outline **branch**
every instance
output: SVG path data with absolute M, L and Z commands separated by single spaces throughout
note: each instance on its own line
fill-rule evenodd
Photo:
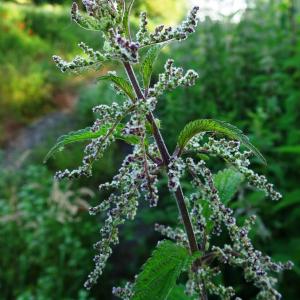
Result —
M 176 202 L 187 234 L 190 249 L 191 253 L 195 253 L 199 250 L 193 228 L 189 215 L 185 202 L 184 197 L 180 184 L 175 193 Z M 153 134 L 157 145 L 164 163 L 164 164 L 167 169 L 170 161 L 170 155 L 163 138 L 153 116 L 152 111 L 147 115 L 147 119 L 151 125 L 153 130 Z M 124 61 L 124 66 L 126 70 L 129 79 L 134 89 L 138 99 L 145 100 L 144 96 L 139 85 L 132 67 L 130 63 Z

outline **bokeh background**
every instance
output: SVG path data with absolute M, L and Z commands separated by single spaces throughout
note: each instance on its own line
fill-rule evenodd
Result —
M 111 288 L 133 278 L 160 238 L 152 229 L 155 222 L 171 225 L 177 223 L 177 210 L 174 200 L 169 197 L 163 181 L 159 207 L 151 210 L 142 202 L 136 222 L 126 224 L 121 230 L 121 244 L 116 248 L 98 285 L 90 292 L 83 290 L 83 283 L 92 266 L 93 250 L 91 245 L 97 241 L 102 219 L 88 216 L 87 207 L 100 201 L 96 186 L 112 177 L 129 148 L 121 143 L 116 144 L 97 165 L 92 179 L 58 183 L 53 181 L 53 172 L 58 169 L 75 167 L 79 164 L 83 145 L 70 146 L 44 166 L 42 162 L 47 151 L 61 134 L 91 125 L 94 117 L 90 110 L 94 105 L 118 100 L 107 83 L 96 84 L 95 80 L 100 74 L 119 66 L 108 65 L 97 73 L 87 73 L 75 76 L 60 73 L 50 59 L 54 53 L 69 59 L 79 52 L 76 43 L 83 41 L 97 49 L 102 39 L 96 34 L 84 31 L 70 21 L 68 0 L 34 0 L 0 1 L 0 259 L 0 300 L 93 299 L 112 299 Z M 174 147 L 178 133 L 187 121 L 199 118 L 215 118 L 228 121 L 243 129 L 268 160 L 267 168 L 260 165 L 254 160 L 254 169 L 268 176 L 285 196 L 279 203 L 272 202 L 256 191 L 242 187 L 232 205 L 238 217 L 256 213 L 258 220 L 252 236 L 256 245 L 277 260 L 293 260 L 296 268 L 279 276 L 278 288 L 287 300 L 300 299 L 300 185 L 300 0 L 239 0 L 233 1 L 137 0 L 133 10 L 132 27 L 136 28 L 140 9 L 147 9 L 153 21 L 152 25 L 161 23 L 174 24 L 183 18 L 192 2 L 201 6 L 201 22 L 197 32 L 185 43 L 173 44 L 165 49 L 156 64 L 155 78 L 168 57 L 174 58 L 177 65 L 193 68 L 201 74 L 198 84 L 190 89 L 181 89 L 161 97 L 157 114 L 162 120 L 162 130 L 169 147 Z M 224 283 L 236 285 L 243 299 L 254 299 L 256 290 L 244 283 L 239 270 L 225 270 Z

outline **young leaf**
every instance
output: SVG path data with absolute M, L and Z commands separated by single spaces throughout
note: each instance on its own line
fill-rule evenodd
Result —
M 141 70 L 143 81 L 144 87 L 145 89 L 149 88 L 150 83 L 153 69 L 153 66 L 155 62 L 162 47 L 161 45 L 155 45 L 150 48 L 146 54 L 145 58 L 141 66 Z
M 128 81 L 123 78 L 112 74 L 107 74 L 109 75 L 105 75 L 98 78 L 99 81 L 103 80 L 107 80 L 111 81 L 126 94 L 129 98 L 133 100 L 136 98 L 135 95 L 135 94 L 131 85 Z
M 69 144 L 76 142 L 80 142 L 89 140 L 97 138 L 106 134 L 110 128 L 111 127 L 107 125 L 102 127 L 97 131 L 95 132 L 91 131 L 90 127 L 80 130 L 71 132 L 58 138 L 57 142 L 56 143 L 50 150 L 47 154 L 44 159 L 44 163 L 46 163 L 48 159 L 54 155 L 56 153 L 63 150 L 66 145 Z M 130 144 L 136 144 L 138 143 L 138 139 L 137 137 L 132 135 L 127 136 L 121 135 L 121 131 L 125 125 L 119 124 L 116 128 L 113 134 L 116 138 L 124 141 Z
M 129 25 L 130 27 L 129 21 L 129 17 L 131 10 L 132 7 L 135 0 L 129 0 L 129 3 L 127 7 L 125 7 L 125 9 L 123 17 L 123 22 L 122 20 L 124 30 L 125 30 L 126 37 L 129 38 L 130 38 L 130 30 Z
M 255 146 L 251 144 L 247 136 L 243 134 L 241 130 L 234 126 L 226 122 L 212 119 L 198 119 L 200 120 L 193 121 L 187 124 L 181 132 L 179 136 L 178 141 L 179 155 L 183 151 L 188 142 L 196 135 L 203 132 L 210 132 L 222 134 L 230 139 L 237 140 L 239 141 L 250 150 L 265 164 L 267 164 L 263 156 Z
M 215 174 L 213 179 L 214 181 L 215 186 L 217 189 L 219 193 L 221 200 L 224 204 L 227 204 L 233 197 L 236 193 L 241 183 L 243 182 L 244 178 L 242 174 L 238 172 L 231 168 L 230 168 L 217 172 L 219 173 Z
M 166 300 L 171 291 L 174 287 L 177 279 L 182 271 L 190 266 L 195 258 L 194 256 L 191 256 L 186 248 L 179 246 L 172 242 L 166 240 L 159 243 L 152 255 L 148 260 L 143 267 L 143 271 L 138 276 L 134 288 L 134 295 L 131 300 Z

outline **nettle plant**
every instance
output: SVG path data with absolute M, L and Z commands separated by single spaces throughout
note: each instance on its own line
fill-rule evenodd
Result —
M 280 299 L 282 295 L 275 289 L 276 281 L 272 274 L 292 267 L 292 263 L 274 263 L 269 256 L 254 248 L 248 234 L 255 221 L 255 216 L 247 217 L 241 224 L 237 222 L 234 212 L 228 205 L 242 182 L 247 181 L 249 185 L 263 191 L 273 200 L 278 200 L 282 197 L 267 180 L 265 176 L 256 174 L 250 167 L 249 157 L 254 154 L 264 163 L 264 158 L 239 129 L 222 121 L 210 119 L 200 119 L 187 124 L 179 135 L 177 146 L 171 154 L 165 143 L 160 130 L 160 121 L 153 116 L 159 96 L 166 92 L 179 87 L 187 88 L 194 85 L 198 77 L 197 71 L 192 70 L 184 71 L 182 67 L 177 67 L 172 59 L 168 59 L 164 67 L 164 73 L 160 74 L 158 80 L 154 85 L 150 85 L 153 65 L 162 47 L 173 41 L 182 41 L 195 31 L 198 21 L 197 17 L 198 7 L 194 7 L 183 22 L 175 28 L 161 25 L 149 32 L 146 12 L 141 13 L 139 29 L 134 39 L 129 26 L 129 14 L 134 1 L 114 0 L 82 0 L 87 13 L 80 13 L 77 3 L 73 3 L 71 11 L 72 20 L 85 29 L 101 32 L 104 40 L 104 45 L 101 51 L 92 49 L 83 42 L 78 43 L 84 54 L 68 62 L 57 56 L 52 57 L 62 72 L 70 71 L 77 72 L 92 68 L 98 69 L 104 62 L 117 61 L 125 68 L 127 79 L 120 76 L 115 72 L 110 72 L 98 79 L 110 81 L 117 94 L 124 95 L 123 104 L 99 105 L 92 109 L 98 117 L 91 127 L 61 137 L 58 142 L 50 151 L 47 158 L 70 143 L 80 141 L 90 141 L 85 148 L 82 163 L 76 170 L 66 170 L 57 172 L 55 177 L 60 180 L 65 178 L 72 179 L 82 176 L 92 176 L 92 165 L 103 156 L 105 151 L 113 142 L 120 139 L 132 145 L 132 153 L 126 156 L 118 172 L 111 181 L 100 185 L 100 190 L 111 191 L 109 197 L 90 209 L 90 214 L 106 213 L 106 220 L 100 231 L 102 239 L 94 245 L 97 253 L 94 259 L 95 267 L 88 277 L 85 286 L 88 290 L 96 283 L 102 273 L 114 245 L 118 244 L 118 232 L 120 225 L 135 218 L 139 202 L 143 197 L 152 208 L 157 205 L 159 199 L 158 182 L 161 177 L 167 176 L 169 190 L 176 200 L 180 216 L 177 229 L 157 224 L 155 229 L 168 238 L 159 242 L 151 257 L 145 264 L 141 273 L 134 278 L 133 282 L 113 289 L 113 294 L 123 299 L 208 299 L 208 295 L 216 295 L 223 299 L 242 299 L 237 296 L 233 287 L 225 287 L 220 280 L 221 266 L 225 264 L 243 270 L 245 280 L 254 284 L 259 290 L 257 299 Z M 206 156 L 221 157 L 230 166 L 215 174 L 208 168 Z M 189 180 L 192 192 L 184 196 L 180 182 L 183 178 Z M 226 235 L 229 242 L 221 246 L 214 243 L 222 235 Z M 181 273 L 188 274 L 180 277 L 180 282 L 186 277 L 185 287 L 177 282 Z M 140 49 L 148 50 L 141 59 Z M 140 81 L 135 75 L 138 70 Z

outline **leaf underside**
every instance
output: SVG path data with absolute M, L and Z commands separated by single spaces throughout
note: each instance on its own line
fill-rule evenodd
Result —
M 150 83 L 153 70 L 153 66 L 155 62 L 162 47 L 162 45 L 156 45 L 154 46 L 153 46 L 148 50 L 146 54 L 143 62 L 141 66 L 141 70 L 143 81 L 144 87 L 145 89 L 149 88 Z
M 169 295 L 176 284 L 176 282 L 181 272 L 190 266 L 194 258 L 195 257 L 191 256 L 186 248 L 179 246 L 172 242 L 166 240 L 159 243 L 157 247 L 153 252 L 152 256 L 146 262 L 141 273 L 137 277 L 134 288 L 134 295 L 130 300 L 166 300 Z
M 135 94 L 131 85 L 128 81 L 123 78 L 112 74 L 107 74 L 109 75 L 105 75 L 98 78 L 99 81 L 106 80 L 113 82 L 116 86 L 124 92 L 129 98 L 133 100 L 136 98 L 135 95 Z
M 200 133 L 205 132 L 217 133 L 229 138 L 229 139 L 236 140 L 240 141 L 243 145 L 253 152 L 258 159 L 266 165 L 266 161 L 262 155 L 259 151 L 255 146 L 251 144 L 247 136 L 243 134 L 241 130 L 234 126 L 226 122 L 212 119 L 200 119 L 191 122 L 187 124 L 181 132 L 178 139 L 178 146 L 181 154 L 188 142 L 196 135 Z
M 244 177 L 242 174 L 231 168 L 230 168 L 217 172 L 219 173 L 215 174 L 213 178 L 215 186 L 217 189 L 222 202 L 226 204 L 233 198 L 244 179 Z

